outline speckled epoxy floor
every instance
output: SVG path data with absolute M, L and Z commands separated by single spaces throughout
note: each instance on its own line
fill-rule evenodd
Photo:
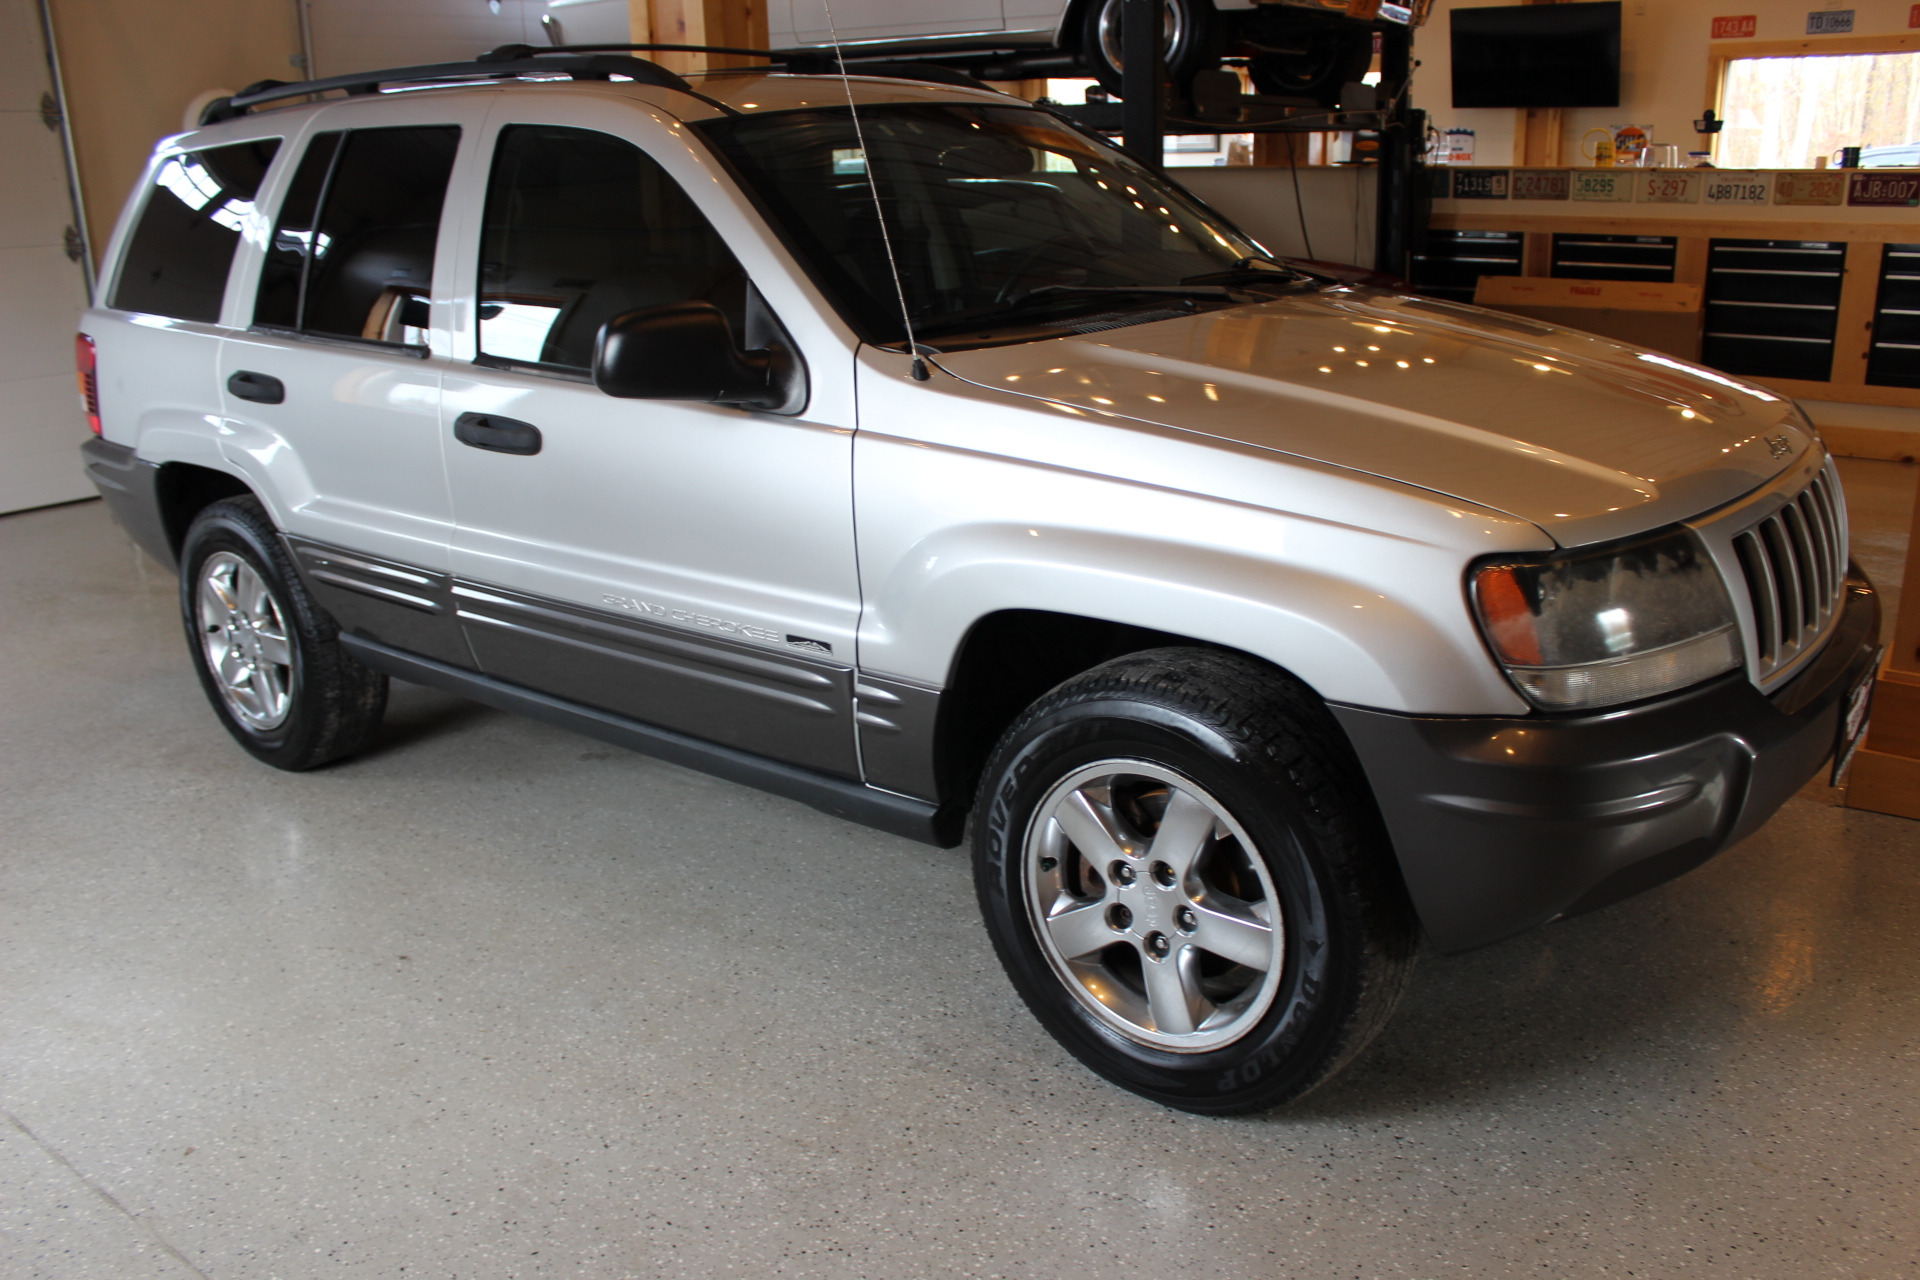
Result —
M 1426 957 L 1396 1023 L 1344 1078 L 1294 1108 L 1254 1119 L 1204 1120 L 1156 1108 L 1093 1079 L 1047 1040 L 1013 999 L 976 921 L 965 859 L 846 825 L 804 808 L 419 689 L 398 688 L 387 738 L 365 758 L 305 776 L 275 774 L 241 754 L 204 709 L 174 621 L 173 588 L 94 503 L 0 519 L 0 1082 L 0 1272 L 13 1279 L 627 1276 L 1898 1277 L 1920 1270 L 1920 824 L 1834 807 L 1813 787 L 1758 835 L 1693 875 L 1638 899 L 1462 958 Z M 1913 469 L 1848 463 L 1857 512 L 1902 534 Z M 1860 547 L 1897 563 L 1899 545 L 1863 526 Z

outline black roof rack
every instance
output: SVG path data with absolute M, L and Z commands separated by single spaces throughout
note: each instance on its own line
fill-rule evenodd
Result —
M 638 82 L 683 91 L 722 110 L 733 111 L 692 88 L 685 80 L 648 59 L 600 53 L 537 56 L 529 46 L 504 46 L 469 62 L 429 64 L 371 71 L 298 82 L 262 81 L 232 96 L 215 100 L 203 110 L 199 121 L 204 125 L 236 117 L 258 105 L 335 91 L 354 96 L 373 94 L 388 86 L 442 82 L 480 82 L 504 80 L 530 75 L 566 74 L 576 79 L 605 80 L 617 74 Z
M 566 74 L 575 79 L 605 80 L 613 76 L 684 92 L 732 116 L 739 111 L 698 91 L 683 78 L 652 61 L 630 55 L 640 52 L 688 52 L 765 58 L 789 73 L 807 75 L 837 74 L 841 64 L 826 55 L 718 46 L 669 44 L 571 45 L 546 48 L 510 43 L 484 53 L 472 61 L 399 67 L 297 82 L 262 80 L 231 96 L 215 99 L 202 110 L 200 124 L 207 125 L 241 116 L 255 106 L 337 91 L 353 96 L 375 94 L 385 87 L 413 84 L 503 81 L 524 76 Z M 952 68 L 932 64 L 877 62 L 847 64 L 848 73 L 886 76 L 988 90 L 988 85 Z

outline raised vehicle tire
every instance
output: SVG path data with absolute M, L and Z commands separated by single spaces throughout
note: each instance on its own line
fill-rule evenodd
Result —
M 1217 18 L 1211 0 L 1165 0 L 1163 35 L 1168 76 L 1176 86 L 1184 86 L 1195 73 L 1217 65 L 1219 55 L 1216 38 Z M 1111 94 L 1122 95 L 1122 0 L 1091 0 L 1082 19 L 1080 48 L 1089 73 Z
M 1370 28 L 1300 23 L 1275 36 L 1253 35 L 1256 52 L 1249 62 L 1249 75 L 1258 93 L 1304 98 L 1325 106 L 1337 105 L 1344 85 L 1360 80 L 1368 72 L 1373 52 L 1373 33 Z
M 191 524 L 182 546 L 180 603 L 189 646 L 208 699 L 228 731 L 248 751 L 266 763 L 287 770 L 305 770 L 359 750 L 378 728 L 387 700 L 388 678 L 365 667 L 339 646 L 335 622 L 306 592 L 270 519 L 256 499 L 226 499 L 206 507 Z
M 1028 709 L 1000 740 L 983 778 L 973 837 L 976 886 L 990 935 L 1008 976 L 1044 1027 L 1094 1072 L 1149 1099 L 1196 1113 L 1227 1114 L 1268 1108 L 1305 1093 L 1350 1061 L 1388 1019 L 1411 971 L 1419 933 L 1369 792 L 1336 723 L 1312 692 L 1273 668 L 1237 655 L 1182 647 L 1117 658 L 1058 686 Z

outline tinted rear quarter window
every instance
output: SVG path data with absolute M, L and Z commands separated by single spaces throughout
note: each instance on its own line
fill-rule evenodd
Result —
M 247 218 L 253 215 L 261 182 L 280 145 L 280 139 L 264 139 L 173 156 L 160 166 L 125 253 L 111 305 L 119 309 L 194 321 L 217 322 L 235 250 Z
M 281 204 L 278 222 L 265 254 L 254 319 L 257 324 L 297 329 L 300 291 L 315 215 L 342 133 L 336 131 L 314 135 Z

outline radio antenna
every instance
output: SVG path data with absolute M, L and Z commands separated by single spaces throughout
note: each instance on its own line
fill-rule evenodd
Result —
M 915 338 L 911 317 L 874 172 L 874 164 L 865 142 L 863 128 L 859 120 L 843 51 L 838 38 L 830 0 L 822 0 L 834 53 L 861 157 L 862 168 L 865 174 L 881 235 L 886 259 L 899 304 L 914 380 L 929 381 L 930 375 Z

